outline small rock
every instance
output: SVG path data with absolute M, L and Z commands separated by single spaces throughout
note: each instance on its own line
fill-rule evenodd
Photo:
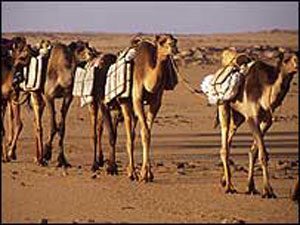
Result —
M 238 171 L 248 173 L 248 171 L 245 167 L 240 165 L 236 165 L 234 168 L 235 171 Z
M 97 178 L 97 174 L 93 174 L 91 177 L 91 179 L 96 179 Z
M 179 169 L 184 168 L 185 167 L 185 163 L 180 162 L 176 164 L 178 170 Z
M 182 170 L 177 170 L 177 174 L 182 175 L 186 175 L 186 173 Z
M 63 169 L 62 176 L 64 176 L 64 177 L 68 175 L 68 173 L 65 169 L 64 171 Z
M 292 161 L 291 164 L 292 167 L 296 167 L 298 163 L 296 162 L 298 161 Z
M 221 223 L 226 224 L 228 223 L 233 224 L 245 224 L 245 221 L 240 219 L 232 218 L 234 219 L 223 219 L 221 222 Z
M 24 182 L 21 182 L 21 186 L 26 186 Z
M 82 169 L 82 166 L 80 165 L 77 166 L 78 169 Z
M 19 174 L 19 172 L 17 171 L 12 171 L 12 174 L 15 175 Z
M 44 218 L 42 218 L 40 223 L 43 224 L 48 224 L 48 219 Z
M 165 165 L 161 162 L 159 162 L 155 164 L 157 165 L 155 166 L 160 167 Z
M 188 163 L 187 167 L 192 169 L 196 168 L 196 165 L 195 164 L 191 162 L 192 163 Z
M 88 219 L 88 223 L 95 223 L 95 220 L 93 219 Z

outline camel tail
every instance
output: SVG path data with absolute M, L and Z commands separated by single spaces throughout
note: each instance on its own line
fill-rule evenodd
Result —
M 31 100 L 30 99 L 32 98 L 28 97 L 26 99 L 26 105 L 28 110 L 32 111 L 33 109 L 33 105 L 32 107 Z
M 220 123 L 219 122 L 218 115 L 219 117 L 218 112 L 218 110 L 216 110 L 215 115 L 213 122 L 213 128 L 216 129 L 219 125 Z
M 24 94 L 21 99 L 15 100 L 13 98 L 12 103 L 15 105 L 23 105 L 25 102 L 26 104 L 31 111 L 33 109 L 31 105 L 30 98 L 30 93 L 28 92 Z

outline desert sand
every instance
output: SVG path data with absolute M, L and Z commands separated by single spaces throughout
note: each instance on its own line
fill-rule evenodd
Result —
M 180 81 L 174 91 L 167 91 L 163 98 L 163 104 L 154 125 L 151 152 L 154 176 L 154 182 L 150 183 L 131 182 L 126 176 L 127 156 L 125 146 L 126 137 L 123 124 L 120 124 L 117 145 L 117 161 L 119 168 L 119 176 L 108 176 L 103 168 L 95 174 L 90 171 L 93 155 L 90 121 L 87 107 L 80 108 L 80 99 L 75 98 L 71 106 L 67 119 L 65 146 L 67 157 L 73 167 L 66 170 L 55 167 L 58 151 L 56 139 L 54 143 L 53 158 L 48 167 L 39 167 L 33 163 L 35 149 L 33 112 L 22 106 L 22 118 L 24 125 L 18 144 L 17 161 L 9 163 L 2 163 L 2 222 L 38 223 L 42 222 L 91 223 L 133 223 L 137 222 L 176 223 L 294 223 L 298 222 L 298 204 L 289 200 L 291 189 L 298 175 L 299 158 L 298 147 L 298 73 L 292 81 L 290 90 L 282 105 L 275 113 L 276 120 L 265 138 L 270 157 L 270 179 L 278 199 L 263 199 L 260 195 L 253 196 L 245 195 L 247 182 L 248 154 L 252 139 L 246 124 L 241 127 L 234 139 L 231 158 L 234 163 L 231 167 L 233 174 L 233 182 L 240 193 L 232 195 L 225 194 L 220 184 L 222 169 L 219 156 L 220 140 L 220 128 L 213 128 L 216 107 L 207 105 L 207 98 L 192 95 Z M 217 47 L 221 48 L 229 46 L 248 47 L 255 45 L 279 46 L 298 50 L 298 32 L 276 31 L 269 32 L 201 35 L 177 35 L 179 51 L 197 47 Z M 128 45 L 131 34 L 82 33 L 72 34 L 48 33 L 22 33 L 32 45 L 44 38 L 52 41 L 57 40 L 67 43 L 73 40 L 83 39 L 101 51 L 115 53 Z M 199 88 L 200 83 L 204 76 L 217 70 L 221 62 L 199 65 L 190 64 L 178 67 L 195 88 Z M 255 179 L 258 190 L 262 192 L 262 174 L 258 162 L 255 167 Z M 141 153 L 140 136 L 137 135 L 135 152 L 136 162 L 141 165 Z M 45 140 L 49 130 L 47 110 L 43 118 Z M 108 138 L 105 130 L 104 143 L 104 155 L 108 153 Z M 2 36 L 8 38 L 18 34 L 6 33 Z

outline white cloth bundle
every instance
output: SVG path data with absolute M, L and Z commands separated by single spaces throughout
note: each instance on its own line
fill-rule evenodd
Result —
M 23 73 L 24 73 L 24 80 L 21 84 L 20 82 L 20 87 L 25 91 L 35 91 L 39 89 L 41 85 L 42 75 L 42 65 L 43 67 L 42 59 L 43 55 L 40 55 L 36 57 L 31 57 L 29 67 L 24 67 Z
M 81 97 L 81 107 L 85 106 L 86 104 L 91 103 L 93 99 L 92 94 L 94 82 L 94 75 L 95 65 L 91 63 L 86 63 L 88 64 L 84 67 L 86 68 L 77 67 L 76 70 L 75 74 L 73 90 L 72 92 L 73 96 L 77 96 Z
M 201 84 L 201 90 L 206 94 L 208 98 L 208 102 L 211 104 L 218 104 L 219 102 L 226 101 L 230 100 L 235 97 L 238 91 L 238 89 L 241 83 L 243 75 L 239 72 L 236 71 L 228 75 L 222 83 L 214 83 L 215 78 L 215 74 L 207 75 L 203 80 Z

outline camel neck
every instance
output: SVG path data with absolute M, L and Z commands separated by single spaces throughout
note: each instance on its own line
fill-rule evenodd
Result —
M 272 111 L 276 110 L 274 109 L 281 105 L 284 98 L 288 92 L 290 88 L 290 84 L 293 77 L 292 74 L 288 74 L 281 68 L 279 71 L 277 78 L 272 88 L 271 99 L 271 107 Z

